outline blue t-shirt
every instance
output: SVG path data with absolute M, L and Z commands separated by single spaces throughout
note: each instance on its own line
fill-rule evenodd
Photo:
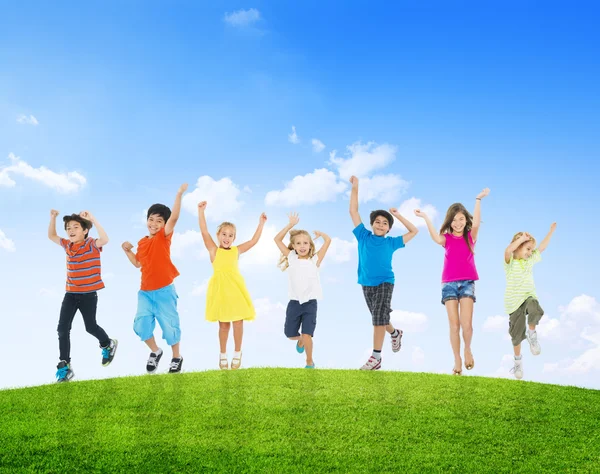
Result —
M 393 254 L 396 250 L 405 247 L 402 236 L 395 237 L 377 236 L 370 231 L 366 229 L 362 222 L 352 231 L 358 241 L 359 264 L 358 265 L 358 283 L 363 286 L 377 286 L 383 283 L 394 283 L 395 279 L 392 267 L 392 258 Z

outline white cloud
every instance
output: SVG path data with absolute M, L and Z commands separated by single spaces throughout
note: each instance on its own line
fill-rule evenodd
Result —
M 15 252 L 16 248 L 14 242 L 6 236 L 4 232 L 0 229 L 0 249 L 3 249 L 9 252 Z
M 237 27 L 242 27 L 250 25 L 256 22 L 261 18 L 260 13 L 256 8 L 252 8 L 245 10 L 241 9 L 224 15 L 224 21 L 228 24 Z
M 17 123 L 30 125 L 37 126 L 39 123 L 36 117 L 32 115 L 26 116 L 28 115 L 22 114 L 16 118 Z
M 279 302 L 272 302 L 269 298 L 265 297 L 266 298 L 258 298 L 253 300 L 253 304 L 256 312 L 256 318 L 255 322 L 257 331 L 261 333 L 281 334 L 285 320 L 286 306 Z
M 9 157 L 11 164 L 0 169 L 0 186 L 12 187 L 17 184 L 10 175 L 19 175 L 41 183 L 46 186 L 56 190 L 62 193 L 69 193 L 78 191 L 87 183 L 86 178 L 77 172 L 57 173 L 43 166 L 35 168 L 10 152 Z
M 424 363 L 425 359 L 425 354 L 423 350 L 419 347 L 414 347 L 411 356 L 413 364 L 417 365 L 421 365 Z
M 395 159 L 395 155 L 398 147 L 387 144 L 378 145 L 374 142 L 369 142 L 363 145 L 360 141 L 346 147 L 348 158 L 341 158 L 336 156 L 338 151 L 334 150 L 330 153 L 330 163 L 337 167 L 339 174 L 342 179 L 347 180 L 353 175 L 359 178 L 363 178 L 369 175 L 374 171 L 385 167 Z
M 238 199 L 241 192 L 238 186 L 232 182 L 230 178 L 223 178 L 218 181 L 209 176 L 202 176 L 197 179 L 196 187 L 193 191 L 184 195 L 182 202 L 183 208 L 197 217 L 197 206 L 199 202 L 207 201 L 207 207 L 205 212 L 207 220 L 211 220 L 217 222 L 230 219 L 230 215 L 238 211 L 244 203 Z
M 393 310 L 390 316 L 391 320 L 395 327 L 406 331 L 417 332 L 423 332 L 427 328 L 428 322 L 428 318 L 425 314 L 398 310 Z
M 392 174 L 386 175 L 377 175 L 370 178 L 364 178 L 360 180 L 359 187 L 359 202 L 364 203 L 375 200 L 388 204 L 392 204 L 398 201 L 401 195 L 405 193 L 409 185 L 406 181 L 402 180 L 400 176 Z
M 353 256 L 357 254 L 357 243 L 355 240 L 349 241 L 344 240 L 337 237 L 333 237 L 329 248 L 324 261 L 332 261 L 336 263 L 341 263 L 349 261 Z
M 313 150 L 315 153 L 319 153 L 325 149 L 325 144 L 321 141 L 319 139 L 313 138 L 311 141 Z
M 296 131 L 296 127 L 294 126 L 292 126 L 292 133 L 288 135 L 288 141 L 293 144 L 298 144 L 300 141 Z
M 483 331 L 488 332 L 499 332 L 508 330 L 508 316 L 496 315 L 498 316 L 491 316 L 487 317 L 483 325 Z
M 174 232 L 171 247 L 171 256 L 178 259 L 185 258 L 192 256 L 197 259 L 203 259 L 208 257 L 208 252 L 205 247 L 200 231 L 188 230 L 182 233 Z
M 202 283 L 199 283 L 195 282 L 191 293 L 193 297 L 194 296 L 201 296 L 205 294 L 207 290 L 209 281 L 209 279 L 205 279 Z
M 292 207 L 304 204 L 315 204 L 321 202 L 334 201 L 337 195 L 348 187 L 346 184 L 338 181 L 335 173 L 323 168 L 314 171 L 303 176 L 296 176 L 291 181 L 286 183 L 284 189 L 279 191 L 269 191 L 265 197 L 265 204 L 271 206 L 277 206 Z
M 256 245 L 245 253 L 240 256 L 240 267 L 244 268 L 251 265 L 263 265 L 276 267 L 280 256 L 280 251 L 274 242 L 274 238 L 278 231 L 274 225 L 265 225 L 262 232 L 261 237 Z M 244 240 L 237 241 L 239 238 L 239 234 L 236 240 L 236 245 L 242 244 Z M 254 234 L 254 228 L 251 233 Z
M 416 216 L 414 213 L 414 209 L 420 209 L 428 215 L 433 222 L 438 214 L 437 210 L 431 205 L 423 205 L 421 199 L 413 197 L 402 202 L 402 203 L 398 209 L 399 213 L 417 227 L 426 227 L 425 220 Z

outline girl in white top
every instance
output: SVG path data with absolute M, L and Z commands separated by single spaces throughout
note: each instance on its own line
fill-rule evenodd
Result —
M 299 221 L 298 213 L 290 213 L 289 218 L 289 224 L 280 231 L 274 238 L 275 242 L 282 253 L 279 266 L 283 271 L 288 270 L 289 282 L 289 301 L 286 313 L 284 332 L 289 339 L 297 341 L 296 348 L 298 353 L 306 352 L 306 368 L 315 368 L 313 357 L 313 338 L 316 325 L 317 300 L 322 298 L 322 293 L 319 276 L 319 268 L 331 242 L 331 237 L 319 231 L 314 232 L 316 238 L 323 237 L 324 243 L 318 252 L 316 252 L 314 243 L 309 233 L 304 230 L 291 230 Z M 283 243 L 283 239 L 290 231 L 290 242 L 288 246 Z

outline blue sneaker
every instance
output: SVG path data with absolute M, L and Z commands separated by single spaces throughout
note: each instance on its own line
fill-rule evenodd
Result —
M 111 363 L 117 350 L 118 342 L 116 339 L 111 339 L 109 345 L 106 347 L 102 347 L 102 365 L 107 366 Z
M 57 367 L 56 378 L 56 382 L 60 383 L 61 382 L 67 382 L 71 380 L 74 376 L 74 372 L 71 368 L 70 364 L 65 361 L 60 361 Z
M 315 365 L 314 363 L 311 365 L 306 365 L 305 368 L 308 369 L 315 369 Z
M 305 348 L 304 347 L 304 346 L 299 347 L 299 340 L 296 345 L 296 348 L 297 352 L 301 354 L 304 353 Z

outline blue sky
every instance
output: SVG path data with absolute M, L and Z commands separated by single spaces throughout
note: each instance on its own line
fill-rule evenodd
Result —
M 475 375 L 508 376 L 510 347 L 503 312 L 503 251 L 516 231 L 527 230 L 540 240 L 554 220 L 558 229 L 536 272 L 537 291 L 546 314 L 540 329 L 542 356 L 534 358 L 525 351 L 525 379 L 600 388 L 600 327 L 599 258 L 592 245 L 598 232 L 599 112 L 598 9 L 593 3 L 473 2 L 399 2 L 395 3 L 322 2 L 211 2 L 210 6 L 181 1 L 175 5 L 162 2 L 95 2 L 74 8 L 39 3 L 5 6 L 0 21 L 0 292 L 9 353 L 18 354 L 24 369 L 3 376 L 2 387 L 52 382 L 58 351 L 56 328 L 65 279 L 64 256 L 45 236 L 51 207 L 66 213 L 90 209 L 105 227 L 111 239 L 102 257 L 106 288 L 100 293 L 99 323 L 122 343 L 116 360 L 107 370 L 99 367 L 99 352 L 78 316 L 73 328 L 73 361 L 78 379 L 142 373 L 148 351 L 131 330 L 140 278 L 119 247 L 122 241 L 137 242 L 144 234 L 143 211 L 156 201 L 171 205 L 178 186 L 187 181 L 191 189 L 174 240 L 174 261 L 182 275 L 175 281 L 180 297 L 185 370 L 216 369 L 218 354 L 216 326 L 205 322 L 203 285 L 212 272 L 199 238 L 194 202 L 209 199 L 209 224 L 213 230 L 222 219 L 237 223 L 240 241 L 251 236 L 262 210 L 269 216 L 263 242 L 242 259 L 242 269 L 260 315 L 246 330 L 244 366 L 303 366 L 282 331 L 288 277 L 276 268 L 277 251 L 271 237 L 287 222 L 286 211 L 298 210 L 301 228 L 319 229 L 337 238 L 321 272 L 325 298 L 320 305 L 314 360 L 321 367 L 359 368 L 371 346 L 370 318 L 356 279 L 356 256 L 346 194 L 348 169 L 361 172 L 362 217 L 375 208 L 427 206 L 437 212 L 436 225 L 450 204 L 461 201 L 471 209 L 478 191 L 489 186 L 492 194 L 483 201 L 483 222 L 476 259 L 480 275 L 474 321 Z M 449 373 L 452 363 L 445 310 L 439 302 L 443 251 L 422 232 L 394 257 L 397 285 L 392 307 L 405 335 L 402 353 L 393 355 L 385 342 L 384 369 Z

